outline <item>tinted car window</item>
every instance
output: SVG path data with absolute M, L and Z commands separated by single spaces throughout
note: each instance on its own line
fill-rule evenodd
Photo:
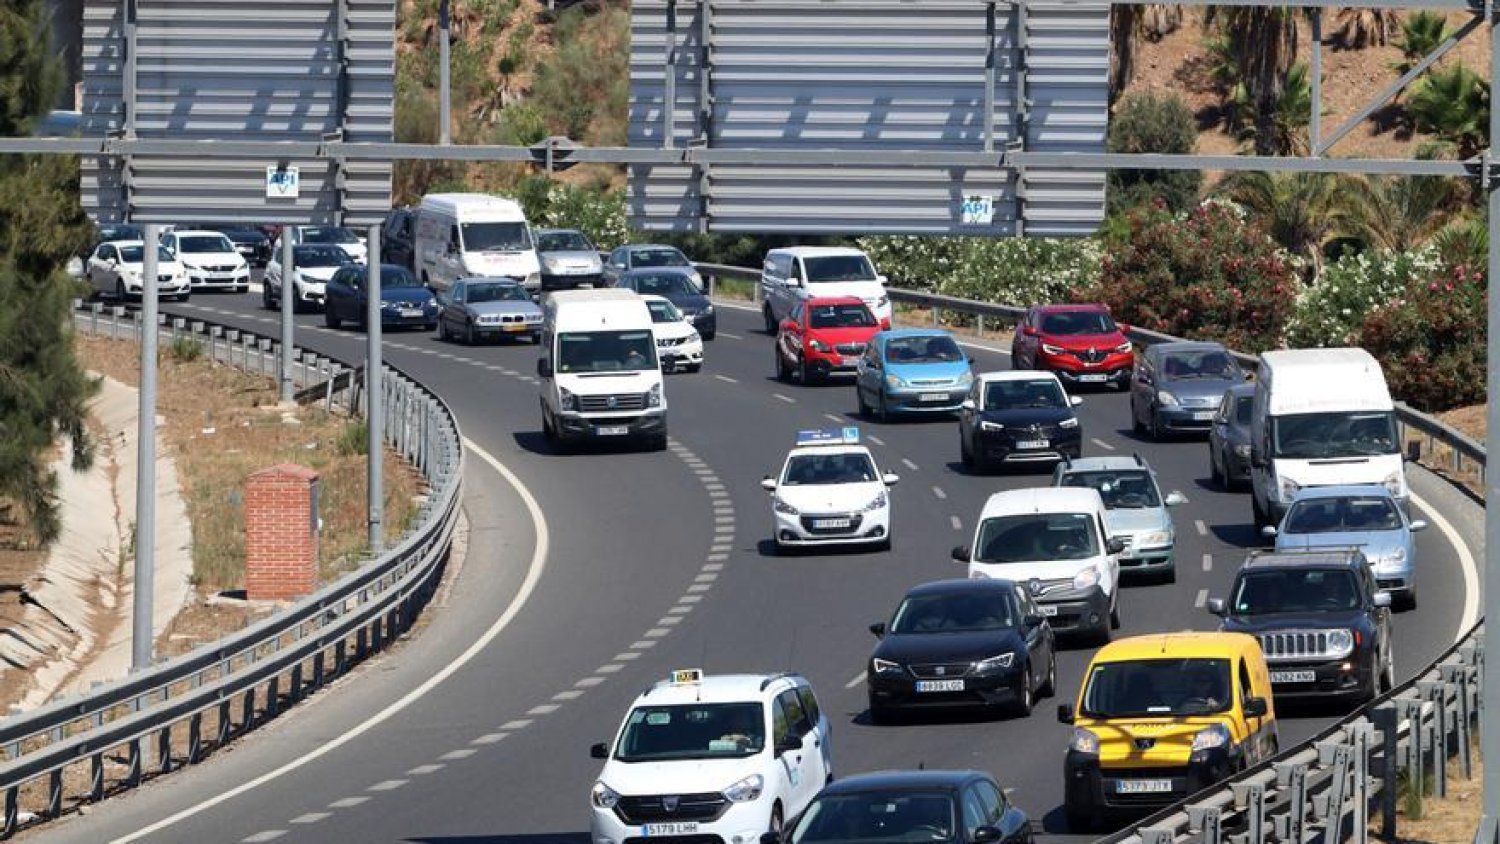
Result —
M 638 707 L 630 713 L 616 749 L 616 757 L 623 761 L 672 760 L 746 757 L 759 752 L 766 745 L 762 705 L 754 702 L 721 703 L 647 706 Z
M 1358 585 L 1354 573 L 1346 569 L 1304 568 L 1245 572 L 1236 582 L 1231 603 L 1232 612 L 1238 615 L 1258 615 L 1293 612 L 1319 612 L 1357 609 L 1360 604 Z
M 1010 410 L 1028 408 L 1062 408 L 1069 405 L 1057 382 L 1050 378 L 1027 380 L 991 381 L 985 387 L 983 410 Z
M 1253 396 L 1246 396 L 1235 399 L 1234 417 L 1236 424 L 1249 426 L 1251 421 L 1253 410 Z
M 343 244 L 359 242 L 358 238 L 348 229 L 340 227 L 309 227 L 302 230 L 302 242 L 313 244 Z
M 1161 367 L 1162 376 L 1168 380 L 1183 380 L 1199 378 L 1220 379 L 1234 379 L 1243 378 L 1242 371 L 1229 355 L 1223 351 L 1210 350 L 1206 351 L 1177 352 L 1164 356 Z
M 647 306 L 651 314 L 653 322 L 658 324 L 679 322 L 683 320 L 682 313 L 675 308 L 670 301 L 662 300 L 660 301 L 648 301 Z
M 1109 509 L 1132 509 L 1162 507 L 1156 486 L 1148 472 L 1144 470 L 1121 470 L 1117 471 L 1086 471 L 1068 472 L 1063 477 L 1061 485 L 1069 487 L 1083 487 L 1097 489 Z
M 872 327 L 877 324 L 873 314 L 863 304 L 850 303 L 833 305 L 815 305 L 809 309 L 809 323 L 812 328 Z
M 494 282 L 470 282 L 467 286 L 466 301 L 470 303 L 478 303 L 496 301 L 528 301 L 529 297 L 523 288 L 517 285 Z
M 662 267 L 691 266 L 690 262 L 678 250 L 669 248 L 661 249 L 639 249 L 631 250 L 631 267 Z
M 802 259 L 807 281 L 815 283 L 820 282 L 864 281 L 876 279 L 876 274 L 870 261 L 863 255 L 807 257 Z
M 789 486 L 836 484 L 871 482 L 877 479 L 874 468 L 869 457 L 862 453 L 853 452 L 838 454 L 803 454 L 792 457 L 788 462 L 782 483 Z
M 1087 335 L 1113 333 L 1116 326 L 1108 315 L 1093 311 L 1074 311 L 1043 314 L 1040 329 L 1045 334 L 1058 335 Z
M 649 295 L 674 295 L 693 294 L 698 292 L 686 277 L 675 274 L 657 274 L 632 277 L 630 281 L 631 286 L 639 293 Z
M 853 844 L 857 842 L 923 842 L 950 841 L 956 838 L 957 808 L 950 793 L 941 791 L 893 790 L 824 795 L 814 800 L 790 833 L 789 844 Z
M 318 267 L 341 266 L 350 262 L 349 254 L 337 246 L 318 245 L 294 246 L 294 262 L 296 266 L 313 268 Z
M 121 261 L 128 263 L 139 263 L 143 261 L 144 251 L 142 246 L 135 245 L 119 247 L 118 253 Z M 164 247 L 158 247 L 158 262 L 169 262 L 173 260 L 171 253 Z
M 589 251 L 594 247 L 578 232 L 551 232 L 537 236 L 537 248 L 541 251 Z
M 1100 553 L 1090 514 L 1060 514 L 1027 514 L 993 517 L 983 522 L 974 556 L 976 562 L 997 563 L 1087 559 Z
M 1010 629 L 1017 625 L 1017 616 L 1013 602 L 1009 595 L 997 592 L 986 594 L 919 595 L 906 598 L 899 607 L 890 625 L 890 633 L 911 634 L 988 631 Z
M 889 340 L 886 345 L 887 359 L 894 363 L 940 363 L 963 361 L 963 353 L 952 338 L 944 335 L 935 335 L 926 337 L 895 337 Z
M 1294 503 L 1285 519 L 1285 532 L 1296 534 L 1397 530 L 1403 527 L 1400 515 L 1392 501 L 1381 497 L 1351 497 L 1304 500 Z
M 184 253 L 201 253 L 234 252 L 234 248 L 228 239 L 222 235 L 195 235 L 177 238 L 177 250 Z

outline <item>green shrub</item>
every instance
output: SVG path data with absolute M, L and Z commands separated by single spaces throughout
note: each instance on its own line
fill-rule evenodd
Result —
M 367 453 L 369 432 L 368 423 L 363 419 L 354 419 L 345 424 L 338 437 L 336 446 L 339 454 L 344 456 L 363 455 Z
M 1444 266 L 1435 247 L 1425 246 L 1411 251 L 1346 254 L 1326 267 L 1320 279 L 1305 289 L 1299 297 L 1295 314 L 1287 328 L 1286 341 L 1291 347 L 1320 347 L 1359 344 L 1359 331 L 1367 315 L 1377 307 L 1401 294 L 1412 280 L 1429 278 Z
M 903 236 L 876 236 L 857 239 L 857 244 L 866 251 L 893 287 L 928 291 L 975 300 L 1018 305 L 1061 300 L 1071 288 L 1093 284 L 1098 278 L 1101 257 L 1098 242 L 1091 239 L 992 238 L 946 238 Z
M 510 145 L 530 146 L 544 139 L 549 131 L 547 119 L 541 108 L 535 103 L 528 101 L 506 107 L 501 113 L 501 135 L 504 143 Z
M 1074 299 L 1107 303 L 1116 317 L 1127 324 L 1186 337 L 1219 340 L 1231 348 L 1251 352 L 1277 346 L 1295 308 L 1298 285 L 1290 257 L 1265 234 L 1248 223 L 1236 205 L 1212 200 L 1185 214 L 1172 214 L 1160 205 L 1135 209 L 1125 216 L 1126 237 L 1108 240 L 1098 281 L 1075 288 Z
M 1189 107 L 1175 94 L 1156 95 L 1150 92 L 1128 94 L 1120 103 L 1110 123 L 1107 147 L 1111 153 L 1147 153 L 1184 154 L 1193 152 L 1197 137 L 1197 121 Z M 1175 171 L 1161 170 L 1114 170 L 1109 173 L 1107 198 L 1110 212 L 1115 213 L 1158 197 L 1174 212 L 1188 211 L 1197 203 L 1202 181 L 1201 172 L 1194 170 Z
M 189 336 L 177 336 L 169 346 L 169 353 L 175 361 L 184 363 L 194 361 L 200 358 L 203 352 L 203 344 L 194 338 Z
M 1461 266 L 1410 281 L 1401 295 L 1374 309 L 1364 320 L 1360 335 L 1362 345 L 1381 360 L 1390 389 L 1397 397 L 1426 412 L 1485 402 L 1486 372 L 1486 285 L 1483 272 Z
M 559 13 L 552 35 L 555 50 L 552 56 L 537 66 L 532 86 L 532 99 L 550 119 L 553 132 L 595 145 L 620 145 L 625 142 L 629 89 L 629 14 L 625 9 L 610 7 L 590 15 L 584 6 L 574 6 Z

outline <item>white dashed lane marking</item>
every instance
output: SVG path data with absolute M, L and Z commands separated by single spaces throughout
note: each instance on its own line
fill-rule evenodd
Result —
M 715 374 L 715 378 L 719 380 L 723 381 L 727 383 L 738 383 L 738 380 L 732 377 L 720 374 Z
M 471 744 L 480 745 L 488 745 L 497 743 L 505 738 L 509 734 L 502 732 L 482 735 L 470 741 Z M 584 678 L 587 680 L 597 680 L 600 678 Z
M 355 797 L 349 797 L 334 801 L 328 805 L 331 808 L 337 809 L 352 808 L 358 806 L 368 801 L 370 797 L 359 796 Z
M 721 336 L 729 339 L 738 340 L 743 339 L 742 335 L 735 334 L 723 331 L 717 331 L 717 336 Z
M 332 813 L 326 812 L 316 812 L 304 814 L 288 821 L 292 824 L 304 825 L 316 823 L 327 818 L 332 816 Z
M 908 458 L 902 458 L 901 463 L 908 469 L 914 472 L 918 471 L 918 465 Z
M 1116 450 L 1114 446 L 1098 438 L 1092 438 L 1091 442 L 1095 445 L 1105 450 L 1110 451 Z
M 1195 520 L 1195 529 L 1200 536 L 1208 536 L 1208 528 L 1203 520 Z
M 866 681 L 866 672 L 862 670 L 848 681 L 845 686 L 846 689 L 852 689 Z
M 526 727 L 533 723 L 531 719 L 517 719 L 507 722 L 501 726 L 501 730 L 518 730 Z
M 876 436 L 868 436 L 869 441 L 874 444 L 878 446 L 885 446 L 886 444 L 883 440 Z
M 948 496 L 944 490 L 941 487 L 935 486 L 931 488 L 934 496 L 940 500 L 946 500 Z
M 1203 571 L 1207 572 L 1212 570 L 1213 562 L 1212 554 L 1205 553 L 1202 558 Z
M 288 830 L 267 830 L 250 836 L 243 839 L 244 844 L 258 844 L 275 840 L 286 835 Z
M 963 526 L 960 517 L 951 514 L 949 518 L 952 529 L 956 531 L 961 531 Z
M 392 779 L 378 783 L 367 788 L 368 791 L 383 792 L 388 791 L 392 791 L 408 784 L 409 780 L 403 779 Z
M 786 403 L 796 403 L 797 399 L 780 393 L 773 393 L 774 398 Z
M 418 766 L 407 771 L 407 774 L 413 776 L 420 776 L 433 773 L 444 768 L 442 764 L 433 763 Z
M 463 748 L 448 752 L 438 757 L 442 761 L 456 761 L 466 759 L 476 754 L 478 751 L 471 748 Z
M 1195 599 L 1195 607 L 1200 608 L 1204 607 L 1206 604 L 1208 596 L 1208 589 L 1200 589 Z

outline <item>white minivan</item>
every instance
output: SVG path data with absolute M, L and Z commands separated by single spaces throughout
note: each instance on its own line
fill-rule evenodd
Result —
M 878 273 L 867 255 L 856 248 L 799 246 L 773 249 L 766 253 L 760 282 L 763 305 L 762 310 L 767 332 L 773 334 L 799 301 L 815 297 L 853 296 L 862 300 L 885 329 L 891 327 L 892 307 L 885 287 L 886 277 Z
M 1120 557 L 1126 547 L 1123 539 L 1110 536 L 1106 508 L 1099 491 L 1091 487 L 1051 487 L 1002 491 L 989 496 L 976 526 L 972 546 L 953 548 L 954 559 L 968 564 L 969 577 L 1005 579 L 1025 584 L 1055 631 L 1059 633 L 1085 633 L 1107 642 L 1120 623 L 1118 600 Z
M 554 291 L 545 300 L 541 333 L 542 356 L 536 367 L 540 382 L 543 431 L 548 441 L 555 444 L 584 440 L 646 441 L 655 451 L 667 448 L 667 405 L 652 316 L 645 299 L 631 290 L 619 288 Z
M 1260 354 L 1250 425 L 1252 505 L 1257 528 L 1278 523 L 1300 489 L 1318 486 L 1376 484 L 1384 486 L 1406 513 L 1409 497 L 1393 404 L 1380 364 L 1368 351 L 1358 348 L 1320 348 L 1270 351 Z
M 424 283 L 439 291 L 446 290 L 457 279 L 467 277 L 509 277 L 521 282 L 529 292 L 537 292 L 541 285 L 541 268 L 532 232 L 522 207 L 513 200 L 480 193 L 445 193 L 426 195 L 417 210 L 413 248 L 415 270 Z

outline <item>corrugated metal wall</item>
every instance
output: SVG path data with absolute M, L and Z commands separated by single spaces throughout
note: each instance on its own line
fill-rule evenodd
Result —
M 677 45 L 672 140 L 675 147 L 704 144 L 711 148 L 801 150 L 917 150 L 977 152 L 984 150 L 986 7 L 975 0 L 939 0 L 919 4 L 895 0 L 684 0 L 675 6 Z M 820 233 L 1016 234 L 1019 217 L 1027 234 L 1078 234 L 1093 230 L 1103 217 L 1103 177 L 1033 170 L 1021 178 L 1010 168 L 894 167 L 864 165 L 726 166 L 632 166 L 629 208 L 635 225 L 656 230 L 706 228 L 720 231 Z M 1023 135 L 1030 150 L 1103 152 L 1107 114 L 1107 3 L 1017 6 L 998 3 L 995 16 L 996 62 L 992 140 L 996 155 L 1022 136 L 1017 86 L 1024 85 L 1031 112 Z M 666 80 L 667 0 L 636 0 L 632 8 L 630 145 L 662 147 Z M 961 225 L 960 204 L 968 194 L 995 197 L 996 218 L 987 226 Z
M 347 141 L 390 142 L 393 134 L 395 4 L 387 0 L 138 0 L 136 135 L 140 139 L 316 142 L 341 128 Z M 343 222 L 354 226 L 379 222 L 390 207 L 391 169 L 389 162 L 351 163 L 343 168 L 326 161 L 285 161 L 141 155 L 123 159 L 84 160 L 83 192 L 86 209 L 102 221 L 128 218 L 137 222 L 228 221 L 267 222 Z M 96 136 L 124 128 L 125 13 L 123 0 L 86 0 L 84 18 L 84 136 Z M 265 198 L 265 168 L 285 163 L 299 167 L 300 197 L 294 201 Z

